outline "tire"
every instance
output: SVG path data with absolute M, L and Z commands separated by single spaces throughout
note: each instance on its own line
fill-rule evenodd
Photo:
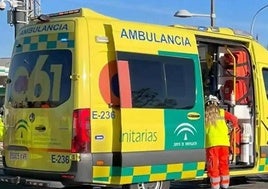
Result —
M 128 185 L 124 185 L 123 188 L 124 189 L 169 189 L 170 187 L 170 181 L 158 181 L 158 182 L 142 183 Z

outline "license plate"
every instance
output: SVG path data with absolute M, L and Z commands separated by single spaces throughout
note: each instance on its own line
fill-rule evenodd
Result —
M 26 152 L 10 152 L 9 156 L 10 160 L 28 160 L 28 153 Z

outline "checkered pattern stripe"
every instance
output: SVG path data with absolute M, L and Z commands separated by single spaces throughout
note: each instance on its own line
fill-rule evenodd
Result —
M 29 36 L 21 38 L 20 38 L 15 42 L 14 53 L 18 53 L 39 50 L 61 49 L 72 48 L 74 48 L 74 33 L 67 33 L 65 32 L 63 33 L 43 34 L 39 35 Z
M 262 171 L 266 171 L 264 172 L 268 171 L 268 158 L 261 158 L 260 160 L 259 169 L 257 170 Z
M 205 162 L 194 162 L 190 163 L 173 164 L 163 165 L 142 166 L 132 167 L 121 167 L 99 166 L 93 166 L 93 178 L 94 182 L 98 183 L 115 184 L 126 184 L 131 183 L 150 182 L 163 180 L 186 179 L 200 177 L 204 175 L 205 166 Z

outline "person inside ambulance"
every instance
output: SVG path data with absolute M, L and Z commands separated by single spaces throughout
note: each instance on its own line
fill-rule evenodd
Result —
M 229 129 L 226 122 L 227 120 L 232 122 L 233 127 L 238 127 L 238 120 L 235 116 L 219 107 L 220 102 L 216 96 L 210 95 L 205 99 L 205 112 L 206 148 L 207 173 L 210 180 L 211 189 L 228 189 L 230 180 L 229 171 L 229 152 L 230 148 Z

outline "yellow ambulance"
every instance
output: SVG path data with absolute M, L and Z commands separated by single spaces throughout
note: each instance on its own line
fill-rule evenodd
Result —
M 165 26 L 125 21 L 110 17 L 83 8 L 81 9 L 40 16 L 20 30 L 15 41 L 7 82 L 4 119 L 5 127 L 3 158 L 5 175 L 0 178 L 1 182 L 6 182 L 49 187 L 58 187 L 57 182 L 63 186 L 74 185 L 88 185 L 104 187 L 143 188 L 168 189 L 171 181 L 206 179 L 204 117 L 204 100 L 206 95 L 212 94 L 218 97 L 224 109 L 236 115 L 239 121 L 239 128 L 231 131 L 230 136 L 230 176 L 243 176 L 251 174 L 268 174 L 268 51 L 247 33 L 228 28 L 208 27 L 188 27 L 179 25 Z

